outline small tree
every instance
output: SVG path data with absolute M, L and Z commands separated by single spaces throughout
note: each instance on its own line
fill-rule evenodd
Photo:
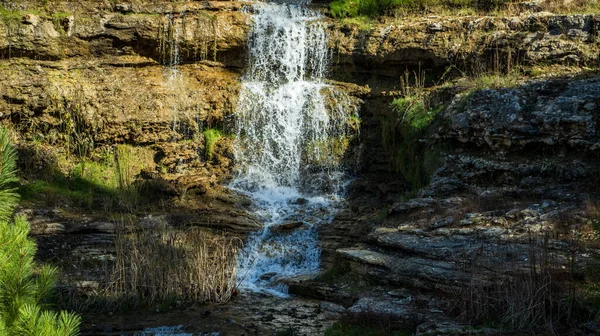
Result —
M 55 287 L 57 276 L 57 268 L 42 265 L 36 273 L 37 264 L 33 261 L 37 246 L 28 236 L 30 227 L 25 218 L 20 216 L 12 219 L 19 197 L 13 184 L 18 181 L 16 174 L 16 151 L 10 142 L 7 130 L 0 127 L 0 336 L 9 335 L 27 335 L 70 336 L 79 334 L 80 317 L 74 314 L 62 311 L 59 315 L 55 312 L 43 309 Z

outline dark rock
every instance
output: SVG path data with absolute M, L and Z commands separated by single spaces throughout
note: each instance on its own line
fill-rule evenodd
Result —
M 304 222 L 301 222 L 294 221 L 290 222 L 286 222 L 268 227 L 271 232 L 280 234 L 285 233 L 289 233 L 294 230 L 298 229 L 304 226 Z
M 412 199 L 406 202 L 401 202 L 397 203 L 390 209 L 390 213 L 403 213 L 412 211 L 425 208 L 432 206 L 435 202 L 435 200 L 431 198 L 422 198 L 418 199 Z

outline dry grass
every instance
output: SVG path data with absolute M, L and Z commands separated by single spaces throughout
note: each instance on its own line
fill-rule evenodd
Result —
M 485 257 L 466 265 L 464 271 L 470 274 L 471 281 L 455 293 L 453 311 L 464 321 L 473 325 L 478 325 L 494 323 L 506 328 L 523 332 L 542 331 L 547 334 L 560 335 L 560 328 L 568 326 L 576 301 L 575 289 L 573 277 L 574 252 L 566 256 L 559 256 L 550 252 L 549 247 L 550 233 L 541 236 L 530 238 L 528 264 L 518 266 L 513 263 L 509 266 L 495 264 Z M 490 270 L 496 275 L 491 279 L 485 279 L 481 272 L 484 268 Z M 577 246 L 573 241 L 570 246 Z
M 600 13 L 600 1 L 596 0 L 545 0 L 541 6 L 543 10 L 555 13 L 566 13 L 570 14 L 583 13 L 588 13 L 593 14 Z
M 593 228 L 599 231 L 600 231 L 600 202 L 596 202 L 589 200 L 587 200 L 585 204 L 585 217 L 589 219 Z
M 526 12 L 541 11 L 549 12 L 557 14 L 596 14 L 600 13 L 600 0 L 545 0 L 540 2 L 538 7 L 528 8 L 525 3 L 531 3 L 530 0 L 497 1 L 498 5 L 489 7 L 487 10 L 469 5 L 462 5 L 449 6 L 447 2 L 431 0 L 429 5 L 413 8 L 398 7 L 393 10 L 393 16 L 400 17 L 414 16 L 417 8 L 417 13 L 441 15 L 444 16 L 493 16 L 497 17 L 518 16 Z
M 238 241 L 211 235 L 198 229 L 183 231 L 161 227 L 135 232 L 126 236 L 122 227 L 117 230 L 115 241 L 116 259 L 109 290 L 114 296 L 130 298 L 147 303 L 156 303 L 174 301 L 214 302 L 219 303 L 228 301 L 236 291 L 236 274 L 237 252 L 240 245 Z

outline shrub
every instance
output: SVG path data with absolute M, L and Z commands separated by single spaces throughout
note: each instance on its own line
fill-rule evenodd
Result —
M 33 261 L 36 250 L 36 244 L 28 237 L 29 231 L 29 224 L 24 217 L 17 217 L 8 222 L 19 199 L 12 185 L 16 180 L 16 153 L 9 141 L 7 130 L 0 128 L 0 159 L 2 171 L 0 173 L 0 207 L 1 211 L 0 226 L 0 279 L 0 335 L 33 335 L 66 336 L 77 335 L 80 322 L 79 316 L 66 312 L 55 313 L 44 308 L 55 287 L 57 272 L 56 268 L 46 266 L 38 267 Z
M 373 16 L 385 14 L 388 11 L 394 7 L 401 5 L 407 1 L 403 0 L 336 0 L 331 3 L 330 6 L 331 15 L 336 18 L 366 16 Z
M 573 314 L 579 304 L 572 271 L 575 264 L 575 255 L 561 255 L 561 252 L 552 251 L 550 238 L 553 233 L 547 232 L 542 235 L 532 234 L 529 238 L 527 265 L 517 271 L 514 266 L 486 259 L 483 246 L 480 253 L 483 257 L 474 256 L 462 264 L 464 271 L 471 279 L 454 293 L 454 305 L 450 311 L 458 314 L 459 318 L 472 325 L 478 325 L 494 323 L 501 327 L 529 334 L 535 331 L 543 331 L 550 335 L 560 334 L 560 328 L 569 326 L 574 320 Z M 484 273 L 491 271 L 495 273 L 494 278 L 486 279 Z M 577 248 L 572 241 L 569 245 L 572 254 Z
M 9 133 L 6 129 L 0 128 L 0 222 L 7 221 L 12 214 L 15 206 L 19 200 L 19 196 L 14 185 L 18 180 L 16 173 L 16 168 L 17 154 L 9 139 Z
M 69 202 L 76 206 L 91 208 L 100 206 L 108 209 L 118 206 L 127 210 L 132 210 L 144 197 L 139 192 L 136 177 L 144 169 L 154 169 L 154 152 L 148 149 L 126 145 L 119 145 L 110 150 L 105 151 L 98 160 L 80 159 L 74 162 L 68 158 L 56 159 L 55 165 L 61 165 L 65 168 L 51 167 L 48 171 L 47 176 L 43 176 L 43 180 L 34 180 L 21 186 L 24 199 L 31 200 L 40 200 L 52 205 Z M 63 171 L 69 172 L 65 175 Z

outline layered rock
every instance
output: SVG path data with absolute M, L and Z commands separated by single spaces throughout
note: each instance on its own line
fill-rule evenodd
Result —
M 551 64 L 566 64 L 589 65 L 599 64 L 598 47 L 600 17 L 593 15 L 556 15 L 549 13 L 538 13 L 534 14 L 524 14 L 518 17 L 451 17 L 435 16 L 411 18 L 375 25 L 362 31 L 359 26 L 336 23 L 330 27 L 330 46 L 335 54 L 333 58 L 339 72 L 355 73 L 355 80 L 361 78 L 360 73 L 374 73 L 397 78 L 408 68 L 436 69 L 441 74 L 453 65 L 465 71 L 479 71 L 493 65 L 504 68 L 516 65 Z M 340 78 L 351 78 L 339 73 Z
M 510 88 L 481 90 L 457 96 L 440 115 L 424 141 L 442 143 L 439 166 L 428 185 L 416 193 L 416 198 L 399 200 L 401 193 L 408 189 L 401 177 L 374 173 L 385 170 L 385 165 L 372 159 L 363 166 L 363 174 L 352 186 L 349 207 L 339 215 L 331 226 L 322 229 L 324 262 L 331 267 L 347 261 L 351 274 L 363 276 L 370 285 L 356 293 L 340 297 L 341 288 L 330 297 L 349 307 L 373 297 L 373 288 L 402 288 L 412 295 L 431 293 L 441 302 L 431 309 L 444 311 L 437 320 L 444 321 L 465 292 L 484 296 L 488 287 L 509 291 L 511 285 L 541 269 L 558 279 L 568 279 L 570 267 L 596 267 L 594 241 L 598 238 L 589 224 L 592 214 L 586 208 L 586 202 L 598 197 L 600 138 L 598 130 L 599 77 L 592 75 L 532 81 Z M 306 280 L 289 288 L 320 297 L 332 287 Z M 398 318 L 408 320 L 422 313 L 424 308 L 404 305 Z M 395 299 L 389 294 L 377 296 L 378 304 L 393 309 Z M 437 331 L 460 334 L 460 326 L 449 324 Z M 378 111 L 372 105 L 367 111 Z M 318 288 L 313 293 L 306 288 Z M 422 324 L 417 329 L 429 328 Z M 376 146 L 376 137 L 370 142 Z
M 178 6 L 168 2 L 152 4 L 123 4 L 119 6 L 98 6 L 93 2 L 58 2 L 48 11 L 40 13 L 34 4 L 20 6 L 13 12 L 9 12 L 0 23 L 0 54 L 2 58 L 23 57 L 38 59 L 56 60 L 79 56 L 92 57 L 111 55 L 138 55 L 148 57 L 161 64 L 171 64 L 179 62 L 188 63 L 204 60 L 220 61 L 232 66 L 240 67 L 244 65 L 243 53 L 245 49 L 248 29 L 246 15 L 240 12 L 243 4 L 236 2 L 191 2 Z

